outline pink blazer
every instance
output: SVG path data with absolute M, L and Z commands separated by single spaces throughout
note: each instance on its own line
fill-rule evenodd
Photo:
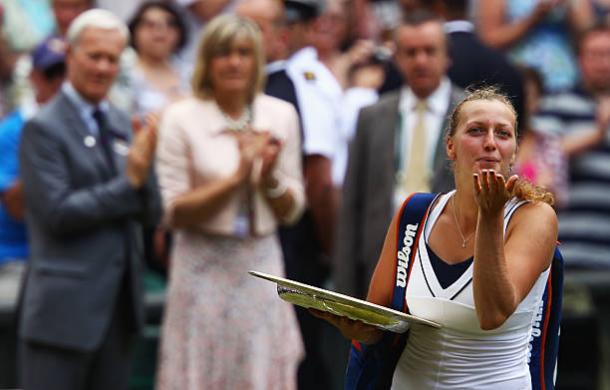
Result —
M 212 101 L 191 97 L 170 105 L 164 113 L 159 128 L 159 141 L 157 151 L 157 170 L 164 207 L 164 223 L 172 227 L 173 213 L 173 201 L 179 196 L 207 183 L 229 176 L 237 169 L 240 159 L 236 138 L 225 132 L 226 122 L 217 105 Z M 253 129 L 267 130 L 284 143 L 273 174 L 291 190 L 295 198 L 295 205 L 285 220 L 280 222 L 288 224 L 295 222 L 300 216 L 305 206 L 305 198 L 301 165 L 301 156 L 298 118 L 295 109 L 288 103 L 266 95 L 258 94 L 253 103 Z M 237 190 L 225 206 L 206 220 L 202 220 L 199 226 L 202 231 L 215 234 L 230 235 L 234 234 L 234 222 L 238 214 L 242 198 Z M 275 232 L 277 221 L 263 194 L 257 188 L 253 201 L 255 217 L 254 226 L 256 234 L 265 235 Z

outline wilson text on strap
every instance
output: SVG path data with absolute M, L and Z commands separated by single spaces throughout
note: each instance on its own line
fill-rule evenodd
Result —
M 386 332 L 378 343 L 371 345 L 365 345 L 353 340 L 350 351 L 344 386 L 345 390 L 365 390 L 390 389 L 394 370 L 405 346 L 408 336 L 408 331 L 403 334 L 397 334 Z M 436 194 L 417 193 L 410 196 L 403 204 L 399 223 L 396 230 L 398 247 L 396 259 L 396 270 L 393 296 L 391 308 L 409 313 L 405 300 L 405 293 L 409 278 L 410 272 L 417 250 L 417 245 L 427 214 L 430 205 L 435 198 Z
M 534 322 L 529 347 L 528 362 L 533 390 L 554 390 L 558 352 L 563 289 L 563 259 L 558 247 L 556 246 L 548 279 L 537 316 Z M 386 333 L 377 344 L 367 345 L 352 341 L 346 373 L 344 386 L 345 390 L 387 390 L 391 388 L 394 370 L 408 340 L 408 331 L 403 334 Z M 396 259 L 396 273 L 391 308 L 409 313 L 405 298 L 411 269 L 417 252 L 417 244 L 431 205 L 437 194 L 414 194 L 403 203 L 399 224 L 396 231 L 398 248 Z

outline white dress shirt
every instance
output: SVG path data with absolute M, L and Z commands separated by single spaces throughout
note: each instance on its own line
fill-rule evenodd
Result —
M 444 136 L 444 129 L 441 128 L 446 116 L 451 94 L 451 84 L 448 78 L 444 77 L 438 88 L 426 99 L 427 109 L 424 119 L 427 130 L 426 136 L 427 152 L 426 154 L 428 167 L 432 172 L 436 148 L 439 138 Z M 408 154 L 410 149 L 412 134 L 416 119 L 415 107 L 418 99 L 409 87 L 404 87 L 401 92 L 399 104 L 399 111 L 401 116 L 400 149 L 399 161 L 403 162 L 407 160 Z M 400 166 L 399 169 L 403 169 L 406 167 Z
M 408 167 L 404 166 L 409 157 L 408 155 L 410 150 L 414 127 L 417 119 L 417 115 L 415 111 L 418 98 L 413 93 L 409 87 L 405 87 L 401 90 L 399 104 L 399 110 L 401 121 L 398 133 L 397 157 L 399 163 L 394 194 L 394 205 L 396 210 L 401 206 L 403 201 L 408 195 L 408 190 L 403 187 L 400 178 Z M 424 120 L 426 128 L 426 159 L 429 172 L 433 172 L 436 148 L 440 138 L 444 137 L 444 130 L 442 127 L 448 109 L 451 92 L 451 83 L 447 77 L 444 77 L 438 87 L 426 100 L 426 112 L 424 116 Z
M 82 96 L 68 80 L 62 84 L 62 90 L 66 95 L 70 101 L 74 104 L 78 111 L 79 115 L 86 125 L 89 132 L 96 137 L 99 136 L 98 124 L 93 117 L 93 112 L 98 108 L 105 113 L 107 113 L 109 108 L 109 103 L 105 100 L 99 103 L 97 107 L 84 99 Z

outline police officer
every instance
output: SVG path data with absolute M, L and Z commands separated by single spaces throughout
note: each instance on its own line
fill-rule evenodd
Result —
M 300 221 L 294 226 L 280 229 L 280 236 L 286 264 L 286 273 L 289 278 L 320 286 L 329 276 L 329 258 L 332 250 L 336 205 L 337 200 L 332 178 L 332 164 L 339 141 L 339 120 L 341 89 L 331 72 L 317 58 L 317 54 L 310 41 L 314 22 L 320 12 L 319 5 L 316 0 L 286 0 L 281 31 L 276 32 L 278 38 L 285 43 L 284 58 L 268 58 L 268 81 L 265 92 L 271 95 L 293 103 L 299 113 L 302 129 L 302 143 L 303 165 L 309 207 Z M 324 364 L 324 358 L 321 349 L 323 328 L 328 325 L 314 318 L 301 308 L 296 308 L 306 348 L 306 358 L 299 368 L 299 389 L 330 389 L 330 372 Z

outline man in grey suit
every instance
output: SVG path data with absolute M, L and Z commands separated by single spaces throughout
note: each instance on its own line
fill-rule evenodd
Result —
M 154 126 L 142 127 L 132 139 L 130 120 L 106 101 L 107 94 L 119 70 L 119 58 L 128 41 L 128 31 L 124 23 L 108 11 L 97 9 L 85 12 L 75 19 L 68 30 L 67 79 L 61 90 L 24 128 L 20 156 L 27 208 L 26 217 L 31 247 L 28 272 L 23 291 L 19 329 L 21 352 L 21 375 L 23 390 L 127 389 L 133 339 L 144 322 L 141 287 L 142 226 L 157 224 L 161 212 L 159 195 L 151 169 L 156 141 Z
M 372 274 L 382 247 L 388 226 L 394 213 L 408 194 L 415 191 L 446 191 L 454 186 L 452 173 L 445 155 L 444 131 L 448 114 L 463 96 L 463 91 L 450 83 L 446 75 L 449 64 L 447 40 L 443 30 L 443 21 L 433 14 L 425 11 L 416 11 L 409 14 L 395 32 L 396 53 L 395 61 L 407 84 L 399 91 L 382 96 L 379 102 L 361 110 L 357 124 L 356 134 L 350 146 L 348 167 L 343 190 L 343 197 L 339 218 L 338 239 L 336 243 L 334 280 L 337 289 L 352 296 L 365 297 Z

